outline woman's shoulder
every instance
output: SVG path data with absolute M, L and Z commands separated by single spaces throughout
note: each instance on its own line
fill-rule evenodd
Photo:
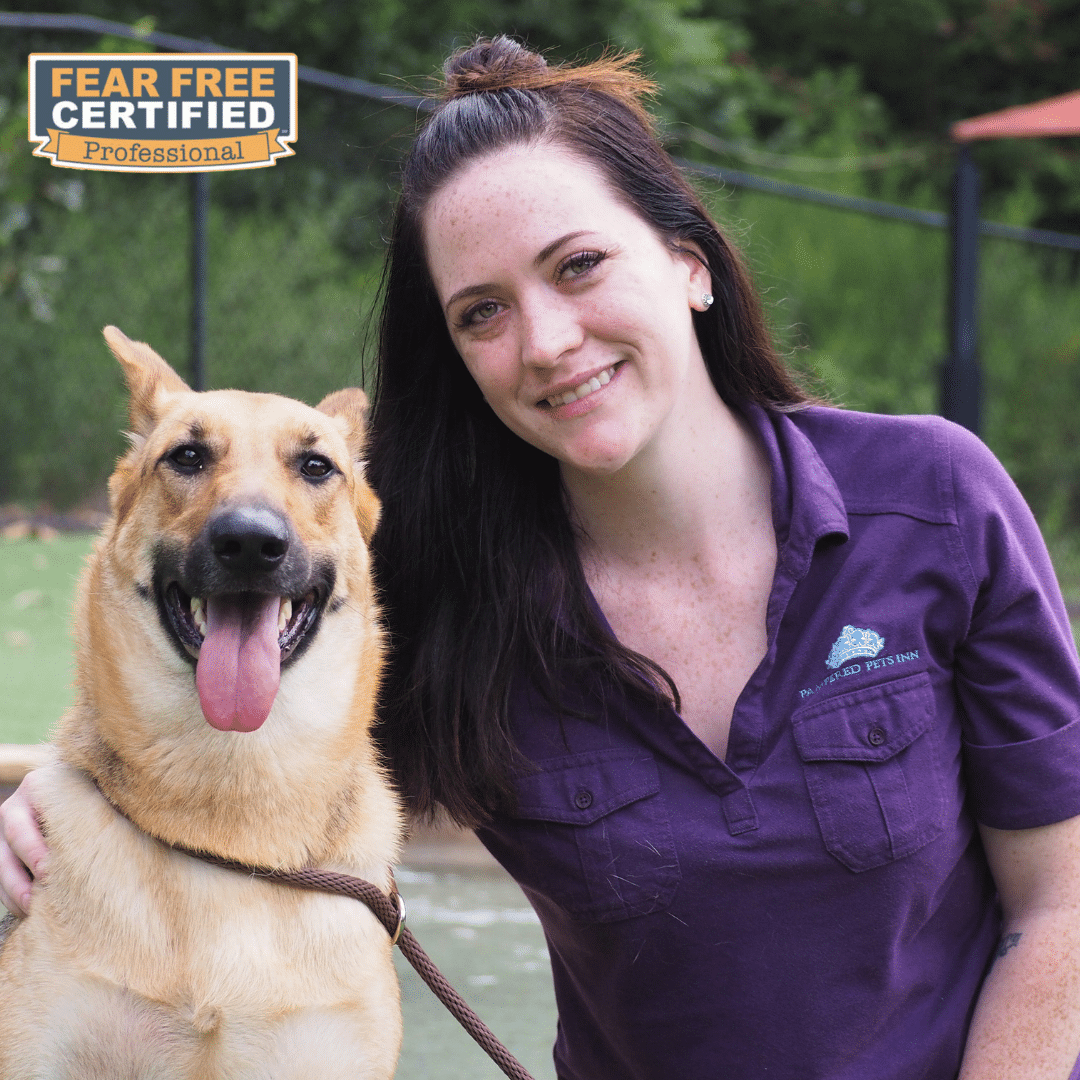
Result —
M 840 408 L 813 406 L 788 415 L 794 426 L 808 439 L 839 488 L 849 512 L 902 512 L 932 520 L 956 522 L 957 505 L 974 491 L 1007 492 L 1010 501 L 1016 489 L 1003 466 L 977 435 L 937 415 L 896 415 L 868 413 Z
M 809 406 L 787 414 L 792 420 L 813 442 L 820 453 L 838 453 L 843 457 L 870 453 L 872 459 L 886 463 L 901 458 L 912 463 L 946 453 L 958 452 L 963 456 L 990 452 L 979 438 L 963 427 L 934 414 L 893 414 L 873 413 L 832 406 Z

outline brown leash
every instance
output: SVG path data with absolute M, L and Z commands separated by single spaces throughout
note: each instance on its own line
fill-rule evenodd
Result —
M 370 882 L 344 874 L 311 868 L 289 871 L 257 867 L 225 859 L 203 852 L 171 845 L 182 853 L 231 870 L 269 879 L 295 887 L 347 896 L 366 904 L 422 979 L 460 1024 L 507 1076 L 515 1080 L 534 1080 L 531 1076 L 497 1038 L 444 977 L 405 926 L 405 906 L 395 887 L 392 899 Z
M 467 1032 L 511 1080 L 534 1080 L 443 976 L 405 925 L 405 905 L 395 885 L 392 899 L 373 883 L 348 875 L 309 867 L 291 871 L 254 866 L 172 843 L 153 836 L 155 840 L 183 854 L 226 869 L 272 880 L 298 888 L 346 896 L 364 903 L 373 913 L 425 983 Z M 92 775 L 91 780 L 105 801 L 137 828 L 144 832 L 101 788 Z

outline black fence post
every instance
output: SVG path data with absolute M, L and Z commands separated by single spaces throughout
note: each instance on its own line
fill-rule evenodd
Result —
M 980 435 L 982 390 L 978 346 L 978 297 L 980 182 L 977 167 L 972 159 L 968 144 L 962 143 L 959 148 L 953 183 L 952 213 L 950 220 L 952 273 L 949 310 L 949 355 L 942 369 L 941 415 Z
M 194 390 L 201 391 L 205 389 L 206 302 L 207 292 L 207 242 L 210 180 L 208 173 L 200 172 L 191 174 L 191 277 L 190 374 L 191 385 Z

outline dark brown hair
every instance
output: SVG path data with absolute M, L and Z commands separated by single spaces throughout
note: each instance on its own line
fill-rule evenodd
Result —
M 775 352 L 760 304 L 741 259 L 658 142 L 641 99 L 654 89 L 629 56 L 606 57 L 589 64 L 555 66 L 507 37 L 481 41 L 447 59 L 443 98 L 418 135 L 405 164 L 384 276 L 379 363 L 369 450 L 369 475 L 384 504 L 374 555 L 393 650 L 383 697 L 380 738 L 395 776 L 415 812 L 430 813 L 441 803 L 461 823 L 472 824 L 513 805 L 512 770 L 516 763 L 509 704 L 516 680 L 529 680 L 551 701 L 557 700 L 560 675 L 584 667 L 599 668 L 637 694 L 678 700 L 674 684 L 655 664 L 620 645 L 605 628 L 587 588 L 563 498 L 557 462 L 511 433 L 491 412 L 453 347 L 425 260 L 421 218 L 432 196 L 471 162 L 514 145 L 550 143 L 567 149 L 599 168 L 613 188 L 672 248 L 693 241 L 710 269 L 715 304 L 692 318 L 715 389 L 728 404 L 750 401 L 787 410 L 808 400 Z

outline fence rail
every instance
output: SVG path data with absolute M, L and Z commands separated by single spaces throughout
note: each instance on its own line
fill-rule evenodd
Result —
M 0 29 L 30 29 L 79 32 L 120 37 L 144 42 L 179 52 L 234 52 L 238 50 L 209 41 L 192 39 L 164 32 L 138 30 L 129 25 L 93 16 L 0 12 Z M 323 71 L 298 64 L 298 79 L 303 82 L 391 104 L 428 111 L 434 104 L 422 96 L 356 78 Z
M 839 209 L 935 228 L 948 228 L 948 213 L 914 208 L 862 197 L 844 195 L 744 171 L 676 158 L 677 163 L 689 172 L 717 179 L 732 186 L 748 188 L 781 197 L 811 202 Z M 215 43 L 152 30 L 140 30 L 126 24 L 93 16 L 0 12 L 0 28 L 70 31 L 127 38 L 182 52 L 231 52 L 237 50 Z M 301 82 L 427 113 L 434 107 L 433 101 L 423 96 L 357 78 L 298 65 L 298 77 Z M 981 219 L 978 230 L 984 235 L 1080 252 L 1080 236 L 1047 230 L 1013 226 Z
M 949 214 L 942 212 L 918 209 L 867 198 L 838 194 L 807 186 L 728 168 L 679 159 L 675 159 L 682 168 L 698 174 L 713 177 L 733 186 L 745 187 L 778 196 L 812 202 L 832 207 L 934 228 L 946 228 L 949 224 Z M 982 235 L 1072 250 L 1080 251 L 1080 236 L 1048 230 L 1014 226 L 980 219 L 979 231 Z

